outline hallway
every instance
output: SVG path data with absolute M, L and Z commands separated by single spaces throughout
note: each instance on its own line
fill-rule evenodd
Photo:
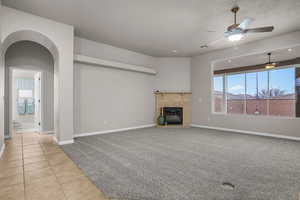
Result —
M 102 193 L 83 173 L 52 139 L 52 135 L 40 135 L 36 133 L 28 133 L 26 134 L 14 134 L 12 138 L 5 141 L 6 148 L 0 161 L 0 199 L 3 200 L 75 200 L 83 199 L 88 200 L 102 200 L 106 199 Z

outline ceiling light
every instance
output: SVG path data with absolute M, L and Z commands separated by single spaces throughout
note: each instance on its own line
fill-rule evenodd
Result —
M 265 67 L 266 69 L 270 69 L 275 68 L 275 64 L 273 63 L 268 63 Z
M 177 53 L 177 50 L 172 50 L 173 53 Z
M 229 63 L 233 62 L 229 59 L 228 62 Z
M 228 40 L 232 42 L 238 41 L 242 39 L 244 35 L 240 33 L 235 33 L 237 34 L 233 34 L 228 36 Z
M 271 63 L 271 53 L 268 53 L 268 58 L 269 58 L 268 62 L 265 66 L 266 69 L 271 69 L 276 67 L 276 63 Z
M 287 50 L 290 52 L 293 50 L 290 48 Z

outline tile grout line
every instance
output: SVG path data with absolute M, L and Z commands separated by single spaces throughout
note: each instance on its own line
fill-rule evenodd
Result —
M 23 166 L 22 164 L 23 174 L 23 181 L 24 195 L 25 200 L 29 200 L 27 197 L 26 192 L 26 188 L 25 184 L 26 186 L 25 181 L 25 168 L 24 164 L 25 166 L 24 157 L 24 152 L 23 137 L 23 133 L 21 137 L 22 152 L 22 160 L 23 164 L 22 162 Z
M 56 181 L 59 185 L 61 189 L 66 200 L 68 200 L 68 199 L 62 185 L 59 181 L 57 176 L 54 170 L 52 165 L 50 163 L 46 156 L 44 148 L 42 147 L 42 148 L 44 156 L 45 156 L 48 164 L 55 177 Z M 42 144 L 40 142 L 40 137 L 39 139 L 39 144 L 42 146 Z

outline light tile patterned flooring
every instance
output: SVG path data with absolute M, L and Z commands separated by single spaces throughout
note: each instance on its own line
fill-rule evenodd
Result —
M 27 133 L 25 134 L 14 134 L 10 140 L 6 140 L 6 147 L 3 155 L 0 161 L 0 200 L 108 200 L 103 194 L 83 173 L 53 140 L 51 135 L 40 135 L 36 133 Z

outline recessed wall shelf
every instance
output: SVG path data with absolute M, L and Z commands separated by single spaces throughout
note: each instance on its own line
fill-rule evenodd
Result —
M 155 70 L 148 67 L 141 66 L 129 64 L 113 61 L 96 58 L 78 54 L 75 54 L 74 57 L 74 61 L 76 62 L 94 65 L 105 67 L 108 67 L 123 70 L 129 71 L 133 71 L 143 73 L 154 75 L 158 74 L 157 73 Z

